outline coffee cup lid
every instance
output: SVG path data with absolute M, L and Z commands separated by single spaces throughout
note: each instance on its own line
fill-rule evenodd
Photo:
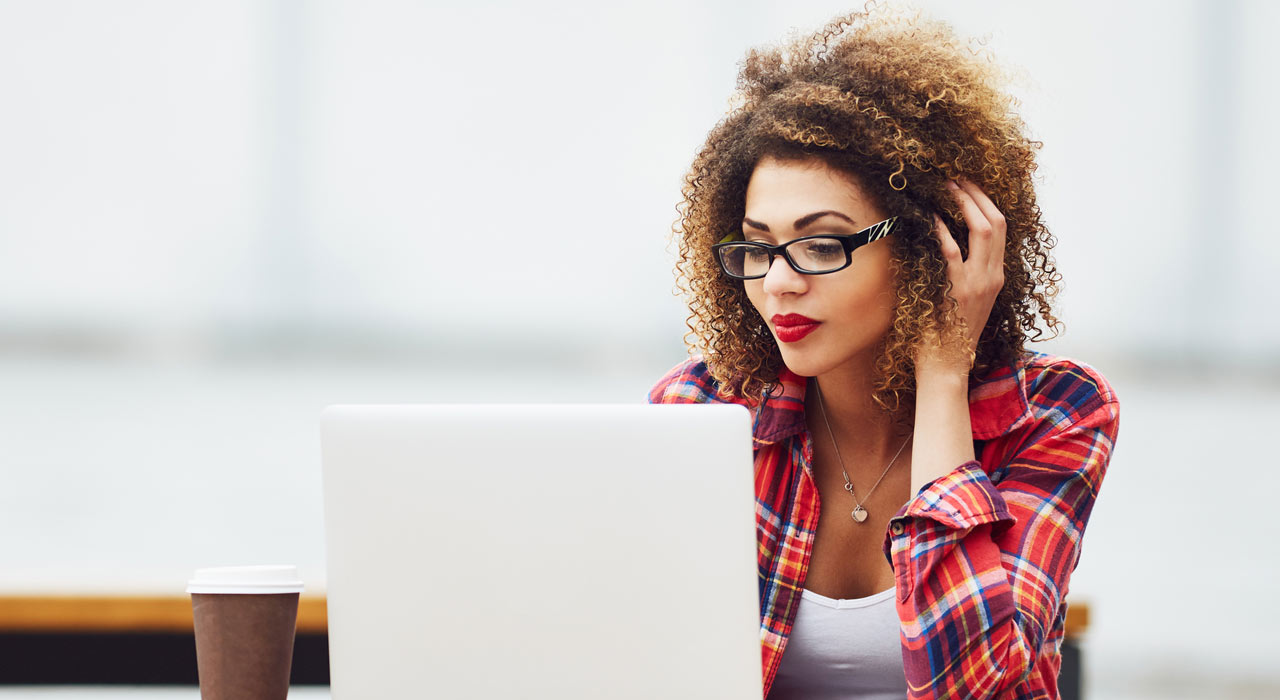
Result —
M 290 565 L 258 565 L 254 566 L 220 567 L 197 569 L 193 579 L 189 580 L 186 592 L 204 594 L 269 594 L 302 593 L 304 583 L 298 578 L 297 567 Z

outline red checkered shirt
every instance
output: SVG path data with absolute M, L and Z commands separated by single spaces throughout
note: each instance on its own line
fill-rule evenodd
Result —
M 1013 366 L 996 369 L 970 387 L 969 402 L 976 459 L 923 486 L 891 519 L 882 547 L 894 573 L 903 660 L 909 698 L 1057 698 L 1069 576 L 1078 563 L 1083 533 L 1106 470 L 1118 430 L 1119 403 L 1108 381 L 1092 367 L 1064 358 L 1028 350 Z M 674 367 L 650 390 L 652 403 L 739 403 L 752 409 L 764 695 L 769 693 L 796 616 L 816 530 L 820 497 L 811 471 L 812 441 L 803 415 L 806 379 L 784 369 L 772 394 L 760 402 L 721 397 L 705 363 L 696 357 Z

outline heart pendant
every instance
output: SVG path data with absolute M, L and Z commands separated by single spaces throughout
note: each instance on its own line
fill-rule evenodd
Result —
M 867 517 L 867 511 L 859 505 L 851 512 L 853 519 L 858 522 L 863 522 Z

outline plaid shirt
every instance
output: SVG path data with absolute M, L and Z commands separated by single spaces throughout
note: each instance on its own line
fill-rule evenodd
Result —
M 894 572 L 904 669 L 910 698 L 1056 698 L 1069 577 L 1078 562 L 1083 533 L 1109 461 L 1118 428 L 1118 401 L 1108 382 L 1092 367 L 1064 358 L 1028 351 L 1014 366 L 1001 368 L 971 385 L 969 400 L 976 459 L 923 486 L 892 518 L 882 548 Z M 705 364 L 696 357 L 675 367 L 652 388 L 648 399 L 654 403 L 739 403 L 754 409 L 753 435 L 764 695 L 768 695 L 796 616 L 816 531 L 819 497 L 811 470 L 812 444 L 804 413 L 805 378 L 783 369 L 779 391 L 757 403 L 722 397 Z

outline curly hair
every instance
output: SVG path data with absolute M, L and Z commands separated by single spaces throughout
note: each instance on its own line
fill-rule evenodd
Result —
M 938 240 L 932 232 L 935 211 L 947 223 L 965 255 L 968 251 L 967 228 L 946 183 L 963 175 L 982 188 L 1006 217 L 1005 281 L 970 361 L 972 381 L 1023 354 L 1025 339 L 1040 340 L 1039 318 L 1057 335 L 1062 325 L 1048 306 L 1061 280 L 1049 251 L 1056 242 L 1041 219 L 1032 182 L 1040 142 L 1029 139 L 1022 121 L 1011 109 L 1018 103 L 999 87 L 1004 77 L 986 52 L 960 42 L 946 23 L 882 11 L 869 2 L 863 11 L 837 17 L 814 34 L 792 39 L 781 46 L 750 50 L 741 64 L 732 110 L 714 126 L 685 176 L 674 234 L 678 241 L 677 288 L 689 302 L 687 345 L 701 353 L 723 393 L 753 402 L 776 385 L 783 363 L 777 344 L 740 282 L 723 275 L 710 247 L 728 233 L 741 231 L 747 185 L 757 162 L 766 157 L 787 161 L 815 159 L 852 177 L 881 209 L 900 219 L 892 240 L 891 264 L 897 308 L 876 360 L 872 400 L 900 422 L 915 404 L 914 353 L 925 333 L 939 333 L 950 341 L 962 333 Z

